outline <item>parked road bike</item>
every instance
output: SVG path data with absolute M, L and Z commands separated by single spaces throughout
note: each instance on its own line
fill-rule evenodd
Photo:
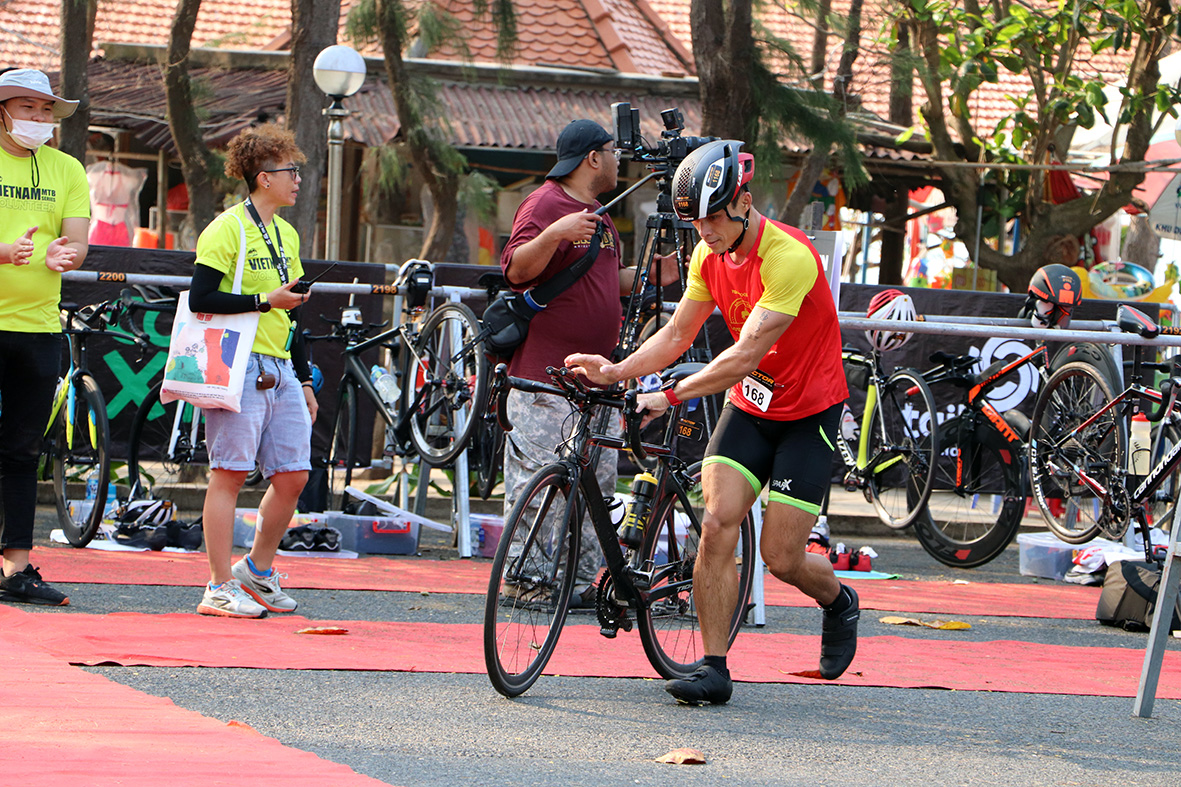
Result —
M 846 471 L 843 482 L 847 491 L 861 491 L 882 522 L 891 528 L 900 529 L 911 525 L 927 504 L 933 486 L 936 463 L 935 447 L 939 441 L 939 428 L 934 397 L 922 376 L 914 370 L 902 369 L 887 374 L 882 365 L 880 354 L 874 350 L 864 353 L 845 347 L 842 356 L 850 386 L 865 391 L 864 407 L 859 422 L 846 406 L 837 440 L 837 456 Z
M 512 431 L 505 418 L 508 387 L 564 397 L 572 406 L 570 439 L 561 447 L 562 459 L 538 470 L 528 482 L 506 520 L 492 568 L 486 600 L 483 629 L 485 664 L 495 690 L 510 698 L 524 693 L 537 680 L 553 653 L 566 620 L 574 585 L 584 517 L 590 518 L 608 566 L 597 584 L 596 611 L 600 634 L 609 639 L 637 627 L 647 657 L 661 677 L 684 678 L 702 663 L 703 653 L 693 589 L 693 571 L 701 530 L 700 463 L 687 465 L 675 454 L 675 443 L 682 438 L 684 404 L 677 405 L 659 444 L 642 443 L 639 433 L 640 416 L 634 411 L 635 391 L 589 389 L 568 369 L 549 369 L 552 385 L 508 376 L 503 364 L 494 373 L 497 412 L 504 430 Z M 628 447 L 641 461 L 652 459 L 651 475 L 638 476 L 619 533 L 611 515 L 612 490 L 600 489 L 593 470 L 601 448 L 618 449 Z M 729 640 L 732 644 L 745 617 L 754 564 L 755 534 L 749 514 L 742 522 L 736 556 L 738 602 L 730 615 Z M 622 410 L 627 440 L 608 435 L 607 420 Z M 701 364 L 681 364 L 666 376 L 678 380 L 701 368 Z
M 1028 453 L 1033 496 L 1051 532 L 1067 543 L 1082 544 L 1098 536 L 1120 540 L 1133 521 L 1143 538 L 1146 560 L 1156 559 L 1148 532 L 1153 525 L 1173 526 L 1181 461 L 1181 415 L 1176 402 L 1181 380 L 1173 366 L 1166 366 L 1172 375 L 1157 389 L 1143 383 L 1144 372 L 1161 367 L 1143 361 L 1144 346 L 1136 345 L 1127 386 L 1116 394 L 1108 380 L 1088 364 L 1070 363 L 1055 371 L 1037 398 L 1033 415 Z M 1150 339 L 1163 335 L 1181 335 L 1180 328 L 1162 328 L 1141 311 L 1121 304 L 1115 318 L 1120 330 Z M 1135 416 L 1144 415 L 1149 423 L 1159 423 L 1155 450 L 1142 434 L 1130 443 L 1129 431 Z
M 69 352 L 69 367 L 58 383 L 46 432 L 44 472 L 51 473 L 59 523 L 69 544 L 83 548 L 93 539 L 103 519 L 111 479 L 110 432 L 106 400 L 89 366 L 87 342 L 96 334 L 110 331 L 109 335 L 135 344 L 142 352 L 150 346 L 149 337 L 131 319 L 132 311 L 152 309 L 151 305 L 136 299 L 132 290 L 124 290 L 119 298 L 81 307 L 74 304 L 62 304 L 63 329 Z M 94 497 L 84 503 L 69 499 L 69 483 L 91 480 Z
M 333 327 L 326 336 L 308 336 L 313 341 L 331 339 L 343 343 L 344 372 L 339 384 L 328 467 L 330 495 L 350 485 L 354 469 L 370 464 L 368 446 L 358 445 L 358 406 L 362 397 L 371 402 L 386 426 L 386 456 L 406 456 L 413 452 L 431 467 L 449 464 L 465 449 L 484 407 L 489 368 L 479 339 L 480 323 L 467 305 L 446 302 L 423 317 L 433 279 L 430 263 L 412 259 L 402 266 L 397 279 L 399 290 L 403 290 L 403 319 L 397 327 L 383 330 L 388 324 L 365 324 L 358 309 L 345 307 L 339 319 L 321 318 Z M 369 367 L 361 358 L 368 350 L 384 346 L 392 353 L 397 390 L 383 398 L 370 378 Z

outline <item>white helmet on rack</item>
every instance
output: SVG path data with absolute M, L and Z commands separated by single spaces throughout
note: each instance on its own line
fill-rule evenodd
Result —
M 918 318 L 913 300 L 910 296 L 896 289 L 888 289 L 879 292 L 872 297 L 867 312 L 867 318 L 879 320 L 916 321 Z M 872 347 L 880 353 L 901 348 L 912 336 L 910 332 L 872 329 L 865 332 L 867 338 Z

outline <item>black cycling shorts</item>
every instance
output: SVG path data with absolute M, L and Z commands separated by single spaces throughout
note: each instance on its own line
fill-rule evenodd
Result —
M 798 420 L 778 421 L 755 417 L 727 403 L 706 449 L 703 464 L 724 463 L 740 471 L 758 494 L 769 481 L 769 500 L 799 508 L 817 515 L 832 478 L 832 460 L 842 407 L 839 403 L 819 413 Z

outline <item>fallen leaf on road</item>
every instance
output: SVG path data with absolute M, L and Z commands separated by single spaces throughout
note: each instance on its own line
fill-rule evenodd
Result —
M 705 755 L 698 750 L 690 748 L 679 748 L 671 751 L 666 754 L 656 758 L 656 762 L 672 764 L 705 764 L 706 760 Z
M 964 630 L 972 628 L 970 624 L 962 621 L 946 621 L 940 620 L 924 621 L 917 618 L 910 618 L 898 616 L 887 616 L 880 618 L 880 622 L 892 625 L 908 625 L 919 626 L 943 630 Z
M 298 630 L 296 634 L 327 635 L 344 635 L 348 633 L 348 629 L 337 627 L 312 627 Z
M 249 733 L 261 734 L 248 724 L 237 720 L 231 720 L 226 723 L 228 727 L 237 728 Z

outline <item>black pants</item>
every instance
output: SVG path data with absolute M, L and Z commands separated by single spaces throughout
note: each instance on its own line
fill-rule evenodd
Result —
M 61 334 L 37 334 L 0 331 L 0 505 L 0 549 L 32 549 L 36 506 L 38 460 L 52 406 L 52 402 L 61 366 Z

